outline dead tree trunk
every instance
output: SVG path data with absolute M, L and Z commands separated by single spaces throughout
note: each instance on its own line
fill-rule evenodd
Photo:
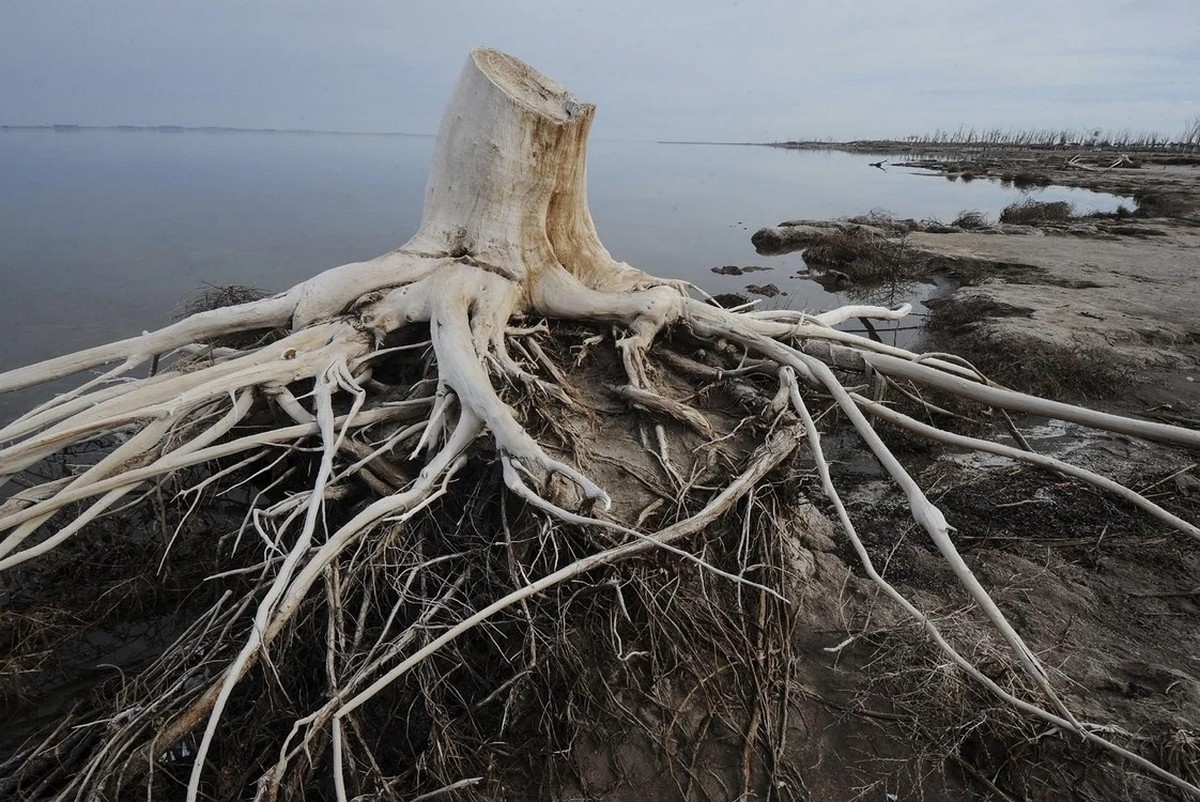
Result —
M 273 748 L 273 760 L 254 781 L 263 799 L 300 788 L 315 765 L 302 758 L 329 747 L 327 767 L 340 799 L 368 784 L 357 719 L 429 659 L 493 617 L 597 568 L 658 548 L 723 580 L 779 593 L 717 568 L 674 544 L 714 523 L 806 441 L 840 520 L 871 576 L 965 671 L 1006 702 L 1117 753 L 1193 794 L 1199 790 L 1147 760 L 1107 741 L 1065 709 L 1040 663 L 960 557 L 946 521 L 874 432 L 869 415 L 956 446 L 1000 453 L 1075 476 L 1122 496 L 1191 537 L 1200 531 L 1141 496 L 1089 471 L 988 442 L 940 432 L 844 387 L 838 375 L 873 375 L 935 388 L 989 405 L 1038 413 L 1197 449 L 1200 433 L 1036 399 L 995 386 L 952 358 L 919 355 L 836 330 L 849 317 L 901 318 L 909 311 L 855 306 L 822 313 L 729 311 L 692 298 L 689 289 L 614 260 L 597 236 L 586 202 L 586 143 L 595 108 L 510 56 L 480 48 L 469 57 L 439 129 L 420 231 L 402 247 L 369 261 L 336 267 L 270 299 L 200 313 L 160 330 L 0 375 L 1 392 L 107 366 L 104 371 L 0 429 L 0 483 L 76 445 L 114 432 L 122 437 L 104 456 L 73 474 L 16 492 L 0 508 L 0 571 L 10 571 L 51 553 L 146 492 L 185 480 L 198 495 L 217 481 L 262 484 L 243 475 L 281 452 L 318 453 L 305 485 L 278 497 L 256 495 L 238 533 L 265 543 L 263 563 L 232 566 L 262 573 L 241 604 L 212 610 L 210 627 L 174 646 L 176 656 L 209 643 L 212 659 L 188 683 L 173 686 L 163 673 L 112 715 L 102 740 L 71 749 L 71 773 L 49 785 L 66 793 L 105 793 L 162 768 L 171 750 L 197 732 L 187 785 L 189 799 L 200 798 L 224 715 L 250 671 L 268 678 L 319 611 L 329 619 L 323 696 Z M 384 551 L 447 493 L 466 466 L 497 462 L 509 496 L 556 526 L 604 533 L 610 544 L 523 578 L 513 590 L 463 607 L 463 580 L 400 602 L 385 623 L 375 622 L 369 585 L 390 570 Z M 1032 698 L 1017 698 L 955 652 L 928 618 L 876 573 L 834 488 L 808 408 L 814 393 L 831 397 L 902 489 L 915 516 L 1037 688 Z M 615 329 L 620 377 L 610 394 L 658 419 L 645 448 L 676 489 L 681 518 L 656 530 L 645 527 L 651 512 L 629 509 L 627 487 L 614 500 L 585 467 L 590 410 L 603 388 L 578 386 L 565 377 Z M 777 397 L 736 425 L 670 390 L 650 362 L 660 334 L 672 326 L 719 349 L 732 344 L 754 358 L 734 373 L 771 369 Z M 758 436 L 758 447 L 741 452 L 714 492 L 700 490 L 671 466 L 671 438 L 692 437 L 707 448 L 734 437 Z M 547 332 L 545 319 L 591 325 L 595 336 Z M 223 345 L 222 337 L 250 331 L 264 335 L 253 347 Z M 348 512 L 331 506 L 361 486 L 370 498 Z M 131 378 L 133 369 L 161 356 L 165 369 L 148 378 Z M 694 378 L 712 369 L 686 360 Z M 573 341 L 575 358 L 551 346 Z M 444 622 L 436 637 L 425 634 L 431 620 Z M 534 417 L 545 424 L 537 437 L 527 425 Z

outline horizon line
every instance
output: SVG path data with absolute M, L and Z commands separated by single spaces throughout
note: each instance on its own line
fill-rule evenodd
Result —
M 165 133 L 187 131 L 215 133 L 229 132 L 240 133 L 273 133 L 369 136 L 399 136 L 432 137 L 436 134 L 398 131 L 353 131 L 303 128 L 257 128 L 234 126 L 210 125 L 144 124 L 114 124 L 104 125 L 72 123 L 24 124 L 1 123 L 0 129 L 17 130 L 54 130 L 61 131 L 84 130 L 105 130 L 142 131 Z

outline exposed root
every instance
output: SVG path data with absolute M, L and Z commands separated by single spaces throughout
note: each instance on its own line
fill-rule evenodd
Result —
M 1194 539 L 1198 526 L 1110 479 L 1052 458 L 934 428 L 856 391 L 860 383 L 904 380 L 992 407 L 1037 414 L 1188 448 L 1200 448 L 1200 432 L 1087 410 L 998 388 L 953 357 L 912 353 L 836 330 L 847 318 L 898 318 L 909 310 L 854 306 L 821 313 L 727 311 L 689 297 L 687 289 L 614 262 L 598 243 L 582 200 L 582 157 L 524 176 L 538 160 L 500 152 L 490 174 L 465 174 L 475 206 L 435 207 L 410 245 L 375 260 L 336 268 L 281 295 L 193 315 L 158 331 L 0 375 L 0 392 L 117 364 L 0 429 L 0 479 L 20 484 L 0 507 L 0 570 L 18 578 L 111 527 L 130 543 L 148 547 L 146 509 L 164 538 L 157 564 L 170 568 L 175 550 L 204 547 L 216 564 L 199 592 L 211 601 L 169 644 L 91 706 L 69 714 L 18 752 L 23 761 L 0 789 L 14 798 L 160 796 L 179 783 L 189 798 L 298 798 L 320 786 L 340 798 L 501 788 L 478 750 L 503 742 L 514 717 L 533 722 L 536 698 L 564 666 L 578 666 L 578 686 L 557 699 L 596 699 L 645 723 L 607 683 L 618 673 L 636 687 L 638 662 L 683 653 L 703 637 L 739 654 L 725 666 L 708 666 L 682 699 L 652 688 L 640 702 L 658 711 L 672 778 L 683 797 L 710 786 L 695 770 L 699 745 L 684 760 L 675 735 L 695 693 L 719 706 L 707 724 L 739 733 L 741 748 L 730 780 L 744 796 L 760 779 L 783 776 L 790 688 L 783 621 L 794 592 L 775 524 L 786 512 L 775 483 L 805 440 L 823 489 L 869 578 L 964 672 L 1008 706 L 1132 762 L 1137 768 L 1198 798 L 1192 763 L 1177 745 L 1165 768 L 1106 737 L 1108 727 L 1078 720 L 1057 692 L 1055 680 L 955 547 L 953 528 L 872 427 L 872 415 L 929 441 L 1011 457 L 1087 481 Z M 1002 687 L 951 645 L 928 616 L 877 571 L 839 494 L 811 408 L 829 398 L 907 499 L 912 516 L 1030 680 L 1028 694 Z M 496 103 L 531 126 L 537 147 L 581 150 L 590 111 L 513 59 L 478 50 L 456 104 L 502 89 Z M 740 703 L 707 689 L 726 668 L 755 686 Z M 220 497 L 235 499 L 240 514 L 201 525 L 195 512 Z M 586 678 L 587 652 L 612 635 L 612 662 Z M 669 599 L 682 592 L 704 616 L 676 621 Z M 509 201 L 515 185 L 542 213 L 516 216 Z M 601 428 L 595 410 L 635 416 L 627 427 Z M 280 329 L 287 334 L 213 343 L 232 334 Z M 17 604 L 16 582 L 0 586 L 0 604 Z M 543 720 L 547 741 L 561 747 L 560 724 Z M 704 345 L 704 355 L 673 352 L 687 338 Z M 430 202 L 460 185 L 440 182 L 431 179 Z M 155 375 L 134 379 L 132 370 L 157 358 Z M 461 231 L 448 223 L 450 212 L 470 214 Z M 552 328 L 546 319 L 582 326 L 582 332 Z M 567 632 L 586 633 L 590 643 L 573 645 Z

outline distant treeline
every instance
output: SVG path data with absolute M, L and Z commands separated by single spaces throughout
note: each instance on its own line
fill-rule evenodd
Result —
M 920 147 L 939 146 L 997 148 L 1078 148 L 1083 147 L 1119 150 L 1162 150 L 1193 151 L 1200 150 L 1200 115 L 1186 124 L 1181 134 L 1173 137 L 1153 131 L 1136 132 L 1130 129 L 1111 130 L 1099 129 L 1003 129 L 999 128 L 979 129 L 962 126 L 953 131 L 939 129 L 931 133 L 906 136 L 890 140 L 872 140 L 881 143 L 904 143 Z M 818 141 L 808 140 L 782 144 L 798 144 Z M 853 144 L 866 145 L 866 141 L 857 141 Z

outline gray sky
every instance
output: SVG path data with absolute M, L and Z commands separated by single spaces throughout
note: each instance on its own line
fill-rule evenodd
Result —
M 1200 0 L 1075 1 L 1034 0 L 902 2 L 643 0 L 497 2 L 370 0 L 0 0 L 0 124 L 166 124 L 432 132 L 469 47 L 481 43 L 515 54 L 599 106 L 594 136 L 608 138 L 754 140 L 899 136 L 943 127 L 1054 127 L 1157 130 L 1174 137 L 1200 112 Z

